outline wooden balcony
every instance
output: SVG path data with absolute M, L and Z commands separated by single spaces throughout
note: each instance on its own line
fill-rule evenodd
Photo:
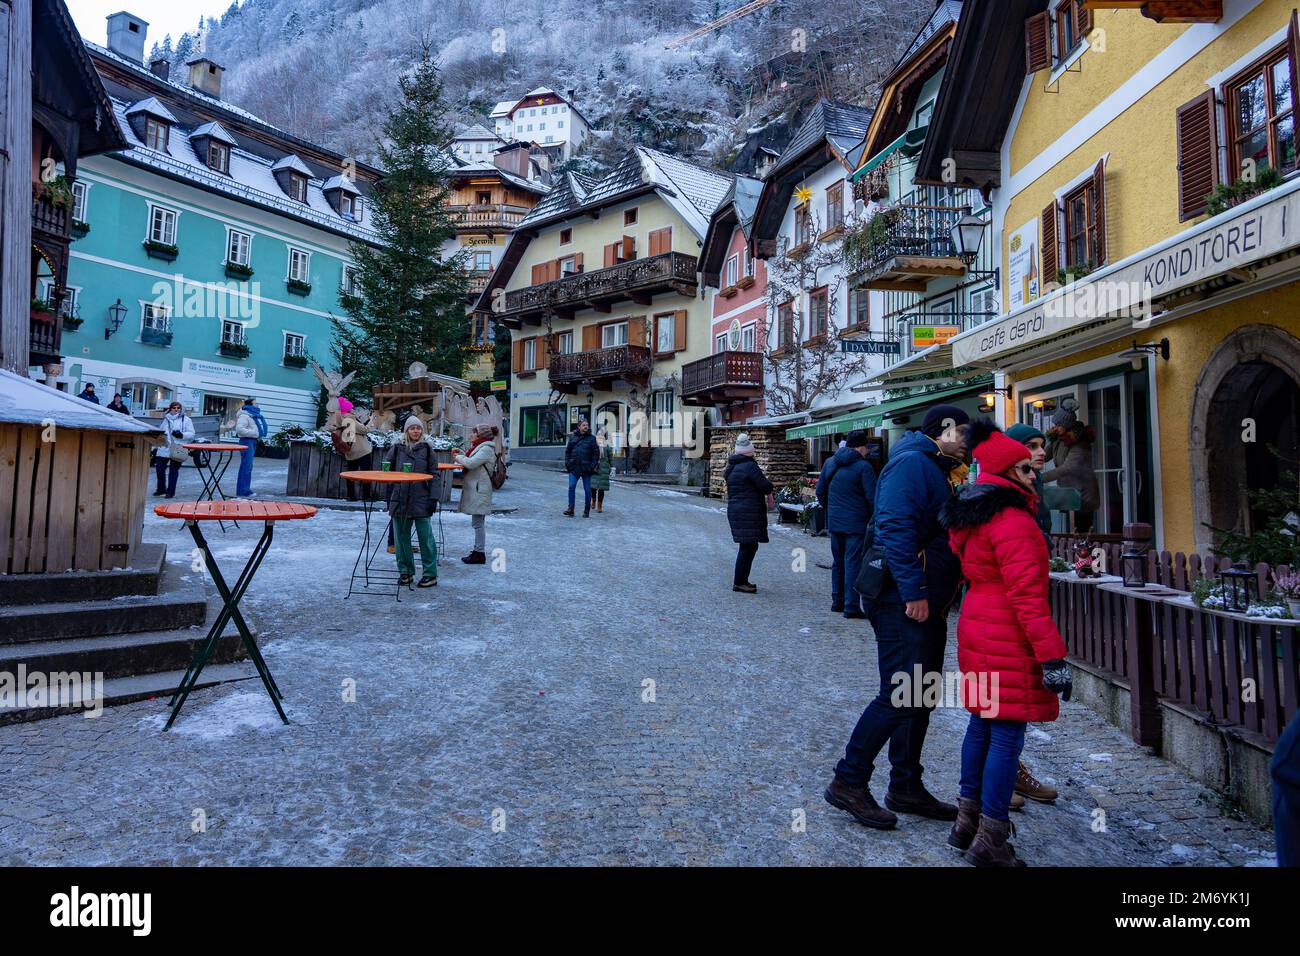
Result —
M 649 307 L 654 295 L 672 293 L 694 297 L 697 290 L 697 259 L 693 256 L 671 252 L 655 256 L 635 259 L 597 270 L 566 275 L 559 279 L 506 293 L 501 319 L 508 327 L 519 328 L 525 323 L 540 325 L 545 314 L 550 311 L 560 318 L 572 318 L 578 310 L 589 309 L 609 313 L 613 304 L 629 300 Z
M 682 367 L 682 403 L 690 405 L 712 405 L 757 398 L 763 395 L 763 354 L 756 352 L 726 351 L 687 364 Z
M 952 229 L 967 210 L 951 204 L 944 191 L 924 190 L 909 195 L 899 202 L 883 209 L 859 229 L 858 234 L 847 241 L 846 254 L 853 284 L 859 288 L 886 291 L 924 292 L 930 280 L 940 277 L 961 277 L 967 273 L 967 265 L 956 253 L 951 236 Z
M 34 233 L 42 233 L 52 238 L 66 242 L 70 240 L 71 215 L 68 207 L 57 206 L 41 198 L 33 198 L 32 213 L 32 229 Z
M 61 336 L 62 318 L 55 313 L 50 313 L 52 321 L 30 318 L 29 361 L 32 365 L 54 364 L 61 361 Z
M 581 352 L 551 355 L 549 369 L 549 382 L 555 391 L 570 394 L 576 393 L 581 388 L 609 390 L 616 381 L 622 380 L 644 387 L 648 386 L 653 361 L 650 349 L 643 346 L 624 345 Z
M 503 204 L 472 204 L 470 205 L 450 205 L 446 207 L 454 225 L 458 231 L 483 231 L 492 232 L 513 230 L 529 211 L 526 207 Z
M 467 270 L 468 278 L 468 291 L 472 296 L 476 297 L 484 291 L 492 274 L 492 270 L 472 270 Z

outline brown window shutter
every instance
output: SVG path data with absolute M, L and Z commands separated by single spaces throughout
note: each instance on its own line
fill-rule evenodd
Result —
M 687 314 L 686 310 L 678 310 L 675 314 L 674 347 L 676 351 L 685 351 L 687 344 Z
M 1049 14 L 1045 11 L 1028 18 L 1025 22 L 1025 40 L 1026 74 L 1032 74 L 1049 67 L 1051 62 L 1050 23 Z
M 523 355 L 524 343 L 522 339 L 512 342 L 512 373 L 518 373 L 523 371 Z
M 1216 103 L 1214 90 L 1209 90 L 1176 110 L 1176 131 L 1178 186 L 1178 205 L 1180 221 L 1196 217 L 1205 211 L 1208 196 L 1219 182 Z
M 631 236 L 624 236 L 622 240 L 622 260 L 629 261 L 636 258 L 635 249 L 635 238 Z
M 604 246 L 604 266 L 608 267 L 616 264 L 617 258 L 618 243 L 614 243 Z
M 1073 5 L 1075 20 L 1075 33 L 1080 40 L 1086 39 L 1092 31 L 1093 25 L 1093 11 L 1085 6 L 1083 2 L 1080 0 Z
M 1100 266 L 1108 261 L 1106 223 L 1105 160 L 1100 160 L 1094 169 L 1093 180 L 1094 201 L 1095 205 L 1093 215 L 1096 231 L 1096 266 Z
M 583 260 L 583 253 L 579 252 L 574 255 L 574 268 L 576 272 L 580 273 L 584 271 Z
M 557 280 L 562 277 L 562 267 L 560 259 L 556 259 L 551 262 L 551 277 L 553 280 Z
M 1291 87 L 1291 100 L 1293 111 L 1293 116 L 1300 116 L 1300 90 L 1297 90 L 1297 82 L 1300 77 L 1300 12 L 1293 8 L 1289 22 L 1287 38 L 1288 47 Z
M 646 346 L 646 316 L 628 318 L 628 344 L 634 346 Z
M 550 352 L 549 345 L 550 336 L 541 335 L 536 338 L 537 369 L 541 370 L 549 367 Z
M 1055 200 L 1043 210 L 1041 218 L 1041 237 L 1042 273 L 1041 282 L 1044 287 L 1049 283 L 1056 283 L 1059 270 L 1057 235 L 1057 206 Z
M 671 227 L 665 227 L 652 231 L 649 235 L 649 256 L 655 256 L 667 253 L 671 251 L 671 236 L 672 232 Z
M 531 275 L 531 285 L 540 285 L 546 281 L 546 263 L 540 263 L 532 266 Z
M 601 326 L 596 324 L 587 326 L 582 329 L 582 351 L 590 351 L 599 349 L 601 344 Z

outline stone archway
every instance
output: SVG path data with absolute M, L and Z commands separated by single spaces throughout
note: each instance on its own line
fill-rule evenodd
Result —
M 1264 444 L 1296 445 L 1296 417 L 1291 411 L 1300 400 L 1300 340 L 1278 327 L 1252 324 L 1234 331 L 1221 342 L 1204 365 L 1196 383 L 1189 419 L 1189 448 L 1194 539 L 1198 553 L 1207 554 L 1212 544 L 1212 533 L 1207 526 L 1236 527 L 1251 520 L 1245 491 L 1267 478 L 1269 463 L 1264 456 Z M 1256 442 L 1241 453 L 1244 418 L 1257 420 Z

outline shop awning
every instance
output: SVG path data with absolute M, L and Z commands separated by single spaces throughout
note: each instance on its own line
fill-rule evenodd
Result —
M 861 177 L 880 165 L 895 152 L 902 148 L 908 156 L 917 150 L 924 142 L 928 127 L 918 127 L 904 133 L 874 156 L 851 176 L 851 181 L 856 181 Z
M 876 428 L 881 426 L 888 417 L 905 410 L 928 405 L 966 395 L 975 394 L 988 387 L 987 383 L 965 384 L 916 393 L 909 396 L 869 406 L 838 416 L 787 430 L 786 439 L 808 439 L 849 432 L 855 429 Z
M 872 406 L 787 430 L 786 439 L 801 439 L 821 437 L 863 428 L 875 427 L 879 423 L 874 406 Z

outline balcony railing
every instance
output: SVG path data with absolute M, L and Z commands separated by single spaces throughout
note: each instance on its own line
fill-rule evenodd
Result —
M 697 259 L 693 256 L 672 252 L 655 256 L 635 259 L 597 270 L 571 274 L 552 281 L 509 292 L 505 295 L 503 322 L 517 326 L 526 316 L 539 316 L 548 310 L 570 316 L 580 308 L 604 306 L 626 299 L 649 302 L 649 297 L 657 293 L 672 292 L 694 296 L 696 289 Z
M 709 404 L 757 397 L 763 390 L 763 355 L 757 352 L 726 351 L 686 364 L 682 367 L 682 401 L 691 404 Z
M 468 280 L 468 289 L 469 293 L 477 295 L 482 293 L 487 286 L 489 280 L 492 274 L 492 270 L 472 270 L 467 270 Z
M 32 230 L 38 232 L 42 232 L 50 236 L 66 240 L 70 240 L 71 211 L 67 206 L 57 206 L 42 198 L 34 198 L 32 209 Z
M 551 386 L 558 391 L 573 393 L 580 384 L 608 383 L 619 379 L 642 384 L 648 384 L 653 362 L 650 348 L 642 346 L 622 345 L 588 351 L 554 355 L 550 357 L 549 378 Z
M 939 275 L 961 275 L 966 267 L 958 256 L 951 237 L 952 229 L 971 207 L 957 204 L 966 198 L 966 192 L 927 187 L 910 193 L 897 202 L 878 211 L 873 217 L 854 229 L 846 239 L 845 253 L 850 274 L 858 285 L 865 285 L 879 278 L 908 281 Z M 917 260 L 950 260 L 945 264 L 934 264 L 932 269 Z
M 61 356 L 61 323 L 52 315 L 53 321 L 30 319 L 29 360 L 34 364 L 45 364 L 58 361 Z
M 530 210 L 524 207 L 502 204 L 472 204 L 470 205 L 450 205 L 446 208 L 453 222 L 458 229 L 513 230 Z

